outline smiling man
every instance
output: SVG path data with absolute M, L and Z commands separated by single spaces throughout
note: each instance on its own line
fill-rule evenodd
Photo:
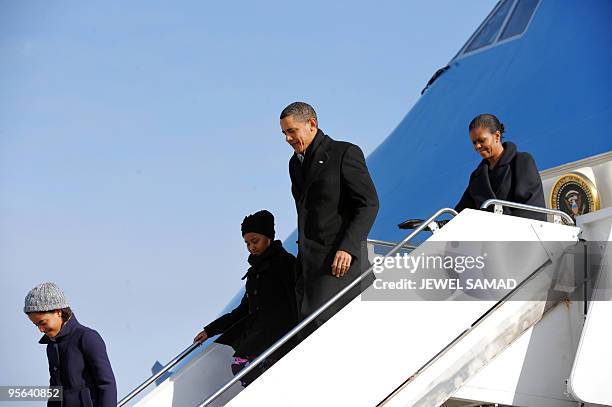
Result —
M 298 217 L 298 262 L 296 294 L 301 318 L 306 317 L 362 273 L 369 261 L 362 255 L 362 247 L 365 243 L 378 211 L 379 203 L 377 194 L 366 165 L 364 155 L 359 147 L 350 143 L 333 140 L 319 129 L 316 113 L 310 105 L 302 102 L 295 102 L 286 107 L 280 115 L 280 126 L 287 142 L 295 151 L 289 162 L 289 170 L 292 183 L 292 193 L 295 200 Z M 318 326 L 347 302 L 342 301 L 328 313 L 316 320 Z

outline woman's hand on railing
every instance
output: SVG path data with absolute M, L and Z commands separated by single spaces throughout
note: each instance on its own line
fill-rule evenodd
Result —
M 202 330 L 202 331 L 198 333 L 194 339 L 194 343 L 196 343 L 196 342 L 201 344 L 202 343 L 208 338 L 208 335 L 205 330 Z

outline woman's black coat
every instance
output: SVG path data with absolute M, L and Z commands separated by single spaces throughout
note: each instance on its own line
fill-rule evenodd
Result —
M 459 202 L 454 208 L 458 212 L 466 208 L 477 209 L 488 199 L 498 199 L 540 207 L 545 207 L 545 203 L 542 182 L 534 160 L 530 154 L 525 152 L 518 152 L 515 144 L 511 142 L 503 142 L 504 150 L 498 162 L 493 168 L 489 169 L 487 161 L 483 159 L 479 165 L 471 174 L 468 186 Z M 504 208 L 504 213 L 506 214 L 539 220 L 546 220 L 546 214 L 510 208 Z
M 80 324 L 73 314 L 53 340 L 46 335 L 41 338 L 39 343 L 47 345 L 46 351 L 48 360 L 51 386 L 63 386 L 63 404 L 59 402 L 49 401 L 47 406 L 81 407 L 117 407 L 117 390 L 114 376 L 103 339 L 96 331 Z
M 232 346 L 235 351 L 235 356 L 243 357 L 258 356 L 287 332 L 296 325 L 298 317 L 295 293 L 295 257 L 284 249 L 280 241 L 276 240 L 259 256 L 249 256 L 248 260 L 251 266 L 243 279 L 246 278 L 246 291 L 238 307 L 207 325 L 204 329 L 209 337 L 223 333 L 215 342 Z

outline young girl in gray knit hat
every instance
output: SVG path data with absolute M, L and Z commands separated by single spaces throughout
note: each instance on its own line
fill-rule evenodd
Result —
M 80 406 L 117 407 L 117 393 L 115 380 L 103 339 L 96 331 L 80 324 L 71 310 L 63 292 L 55 283 L 46 282 L 35 287 L 26 295 L 24 310 L 30 320 L 44 335 L 38 342 L 46 345 L 50 376 L 50 386 L 63 386 L 63 402 L 49 401 L 48 406 L 76 407 Z

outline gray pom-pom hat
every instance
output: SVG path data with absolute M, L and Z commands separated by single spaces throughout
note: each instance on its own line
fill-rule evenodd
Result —
M 26 295 L 25 300 L 24 311 L 25 313 L 36 312 L 43 312 L 66 308 L 69 307 L 65 294 L 55 283 L 50 282 L 46 282 L 36 286 Z

